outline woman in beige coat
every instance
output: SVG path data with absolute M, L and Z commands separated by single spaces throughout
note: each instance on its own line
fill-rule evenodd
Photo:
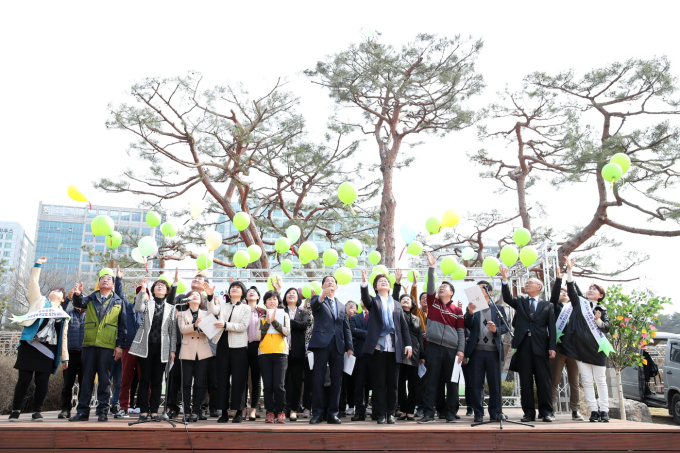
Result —
M 182 334 L 182 346 L 180 350 L 180 357 L 181 373 L 183 377 L 183 407 L 186 421 L 195 422 L 199 419 L 206 420 L 200 409 L 206 390 L 207 367 L 208 363 L 206 359 L 213 356 L 212 351 L 208 343 L 208 339 L 198 326 L 202 319 L 207 315 L 207 311 L 198 309 L 203 301 L 200 293 L 194 290 L 186 294 L 189 299 L 189 309 L 178 314 L 179 329 Z M 193 401 L 191 400 L 192 380 L 193 382 Z

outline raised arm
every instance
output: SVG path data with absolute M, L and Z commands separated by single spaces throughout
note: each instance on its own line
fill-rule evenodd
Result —
M 400 292 L 401 290 L 401 286 L 400 282 L 402 277 L 402 273 L 401 269 L 396 269 L 395 274 L 395 282 L 393 290 L 393 294 L 392 296 L 394 301 L 399 301 Z
M 362 281 L 360 287 L 361 300 L 368 311 L 370 312 L 373 304 L 373 299 L 370 295 L 368 291 L 367 270 L 362 270 Z
M 146 313 L 148 307 L 148 303 L 149 297 L 147 293 L 147 278 L 143 276 L 141 286 L 141 290 L 137 294 L 135 298 L 135 303 L 134 308 L 136 312 L 142 313 Z
M 503 301 L 510 306 L 516 310 L 518 306 L 518 300 L 512 296 L 509 286 L 508 281 L 508 268 L 502 266 L 500 270 L 502 281 L 502 293 Z
M 41 294 L 39 284 L 39 280 L 41 272 L 42 265 L 47 261 L 47 257 L 42 257 L 37 259 L 35 264 L 31 271 L 28 289 L 29 307 L 28 313 L 38 310 L 44 307 L 38 306 L 41 300 Z

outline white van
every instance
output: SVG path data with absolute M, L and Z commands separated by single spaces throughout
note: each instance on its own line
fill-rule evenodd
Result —
M 654 343 L 647 345 L 647 365 L 640 367 L 628 367 L 623 369 L 621 373 L 622 387 L 625 398 L 642 402 L 651 407 L 665 408 L 669 410 L 669 414 L 673 416 L 675 423 L 680 424 L 680 335 L 662 332 L 657 332 Z

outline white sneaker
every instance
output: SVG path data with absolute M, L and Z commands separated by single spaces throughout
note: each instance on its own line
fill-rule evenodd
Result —
M 129 415 L 125 411 L 121 409 L 119 412 L 115 413 L 114 418 L 117 419 L 129 418 Z
M 129 408 L 128 411 L 129 414 L 139 414 L 140 412 L 140 408 Z
M 353 408 L 349 408 L 346 410 L 346 414 L 349 416 L 350 415 L 354 415 L 355 413 L 355 409 Z

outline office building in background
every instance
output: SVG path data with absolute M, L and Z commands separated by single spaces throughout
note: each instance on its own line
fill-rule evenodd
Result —
M 4 267 L 8 270 L 13 269 L 18 269 L 25 273 L 29 271 L 34 258 L 34 244 L 28 237 L 23 227 L 18 222 L 4 221 L 0 221 L 0 259 L 5 261 Z

